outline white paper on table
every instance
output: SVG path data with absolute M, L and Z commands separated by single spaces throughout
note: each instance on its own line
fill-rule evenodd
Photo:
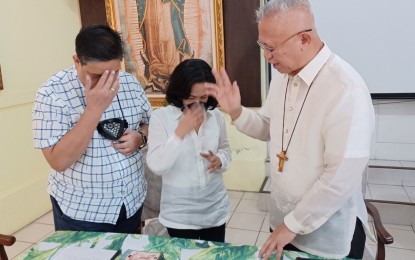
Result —
M 118 255 L 119 251 L 117 250 L 110 250 L 94 248 L 80 247 L 70 246 L 61 250 L 51 259 L 56 260 L 94 260 L 98 259 L 103 260 L 109 260 L 113 259 Z

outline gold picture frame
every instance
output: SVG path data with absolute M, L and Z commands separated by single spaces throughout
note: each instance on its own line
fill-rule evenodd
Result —
M 166 105 L 164 90 L 169 76 L 174 68 L 180 61 L 190 58 L 200 58 L 205 60 L 214 68 L 219 69 L 225 66 L 225 55 L 223 21 L 223 9 L 222 0 L 105 0 L 106 17 L 109 25 L 114 29 L 120 32 L 125 45 L 125 53 L 123 65 L 125 70 L 135 75 L 140 82 L 153 106 L 158 107 Z

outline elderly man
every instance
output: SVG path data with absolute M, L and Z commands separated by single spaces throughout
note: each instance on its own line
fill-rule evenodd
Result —
M 328 258 L 362 258 L 366 237 L 367 215 L 361 190 L 363 172 L 369 159 L 371 137 L 374 127 L 374 113 L 370 95 L 365 83 L 358 73 L 349 64 L 333 53 L 319 37 L 310 4 L 307 0 L 275 0 L 267 3 L 257 11 L 259 35 L 258 44 L 264 51 L 264 57 L 273 67 L 281 73 L 272 80 L 268 96 L 262 108 L 257 112 L 242 107 L 239 88 L 236 82 L 231 82 L 225 70 L 214 72 L 217 84 L 207 84 L 207 92 L 217 99 L 222 109 L 231 116 L 234 125 L 242 132 L 252 137 L 266 141 L 270 140 L 271 174 L 271 197 L 270 224 L 273 231 L 259 253 L 267 259 L 276 247 L 278 259 L 283 249 L 298 250 Z

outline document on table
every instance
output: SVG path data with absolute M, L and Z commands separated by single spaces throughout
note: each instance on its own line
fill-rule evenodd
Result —
M 80 247 L 70 246 L 60 250 L 59 251 L 56 255 L 51 258 L 54 260 L 94 260 L 98 259 L 103 260 L 110 260 L 115 259 L 115 257 L 119 254 L 119 250 L 111 250 L 92 248 Z

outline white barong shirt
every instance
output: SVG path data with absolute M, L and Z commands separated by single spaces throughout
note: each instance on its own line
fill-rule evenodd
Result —
M 279 74 L 272 80 L 268 96 L 262 108 L 257 112 L 244 108 L 240 116 L 232 123 L 241 131 L 252 137 L 264 140 L 270 140 L 271 176 L 271 196 L 270 225 L 274 229 L 284 222 L 289 229 L 298 234 L 291 243 L 298 248 L 309 253 L 329 258 L 340 258 L 348 255 L 357 217 L 361 220 L 367 231 L 367 215 L 362 192 L 362 175 L 369 160 L 371 137 L 374 127 L 374 112 L 369 91 L 361 76 L 346 62 L 336 55 L 326 46 L 294 77 Z M 288 152 L 282 173 L 278 172 L 278 159 L 276 155 L 283 150 Z M 293 134 L 293 129 L 309 87 L 310 89 Z M 284 102 L 287 81 L 288 85 L 285 107 L 285 125 L 283 130 Z M 287 150 L 287 145 L 292 134 L 292 138 Z M 282 132 L 284 141 L 282 146 Z
M 207 111 L 205 119 L 197 134 L 194 130 L 185 136 L 183 140 L 176 135 L 175 131 L 182 115 L 181 109 L 173 106 L 168 106 L 154 110 L 149 126 L 149 131 L 147 161 L 147 165 L 154 174 L 162 176 L 162 188 L 159 221 L 167 227 L 178 229 L 201 229 L 214 227 L 222 225 L 229 219 L 230 205 L 227 192 L 223 180 L 223 173 L 229 169 L 231 161 L 231 152 L 227 136 L 225 122 L 222 113 L 217 109 Z M 200 153 L 208 153 L 209 150 L 219 157 L 222 164 L 221 168 L 212 173 L 208 171 L 210 162 L 201 156 Z

